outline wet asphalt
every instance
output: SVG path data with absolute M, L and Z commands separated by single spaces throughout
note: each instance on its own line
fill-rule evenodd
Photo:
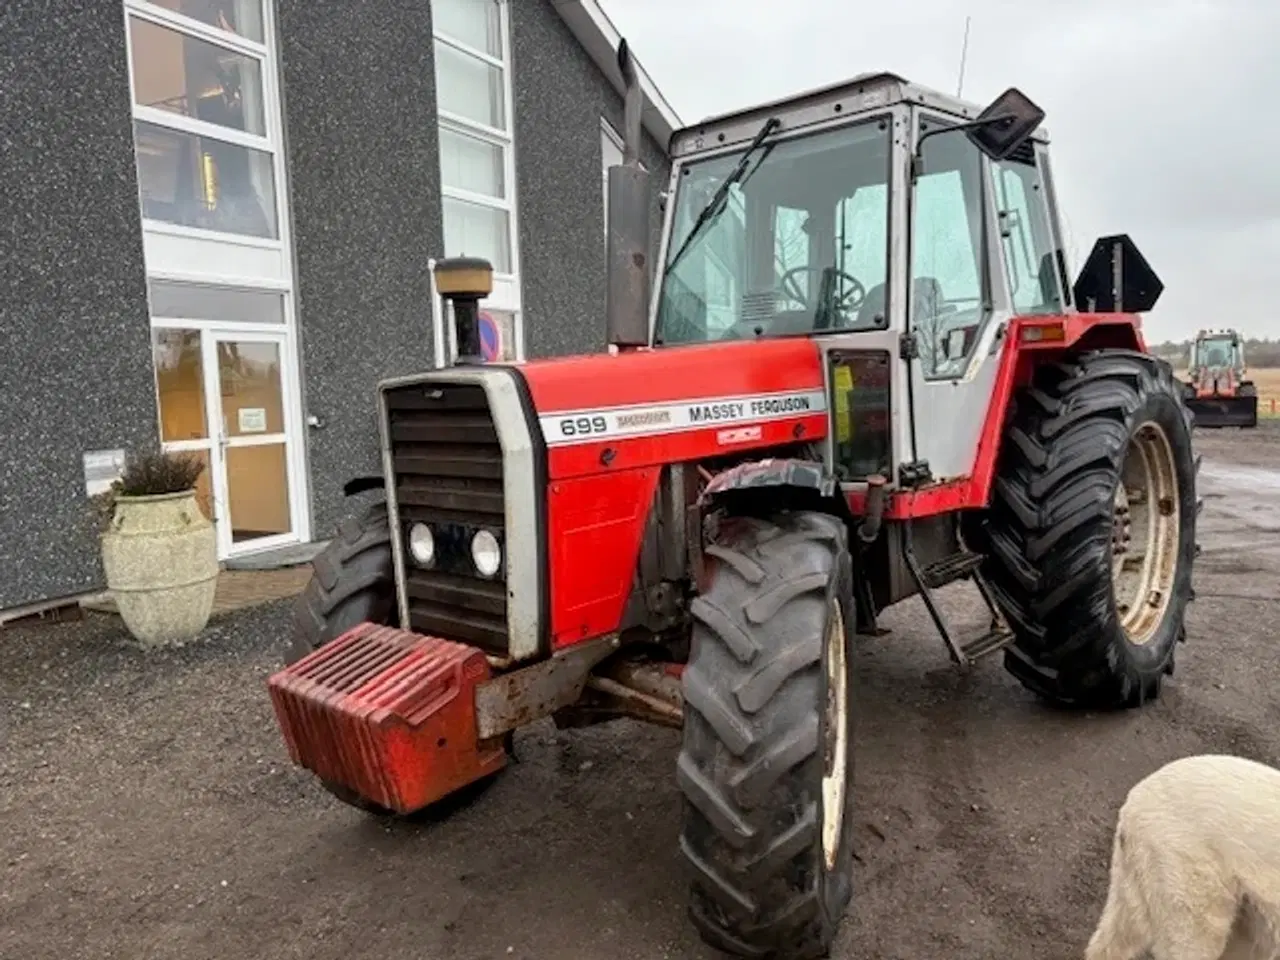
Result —
M 0 959 L 87 958 L 343 958 L 542 958 L 630 960 L 719 956 L 701 945 L 685 917 L 685 886 L 675 844 L 681 810 L 673 780 L 678 733 L 625 722 L 566 733 L 540 723 L 517 736 L 518 762 L 472 805 L 439 822 L 384 822 L 339 804 L 287 761 L 264 688 L 288 629 L 287 603 L 221 617 L 188 649 L 148 654 L 129 648 L 117 620 L 94 615 L 80 623 L 4 630 L 0 640 Z M 858 653 L 855 787 L 858 805 L 855 897 L 834 952 L 835 958 L 1078 960 L 1102 904 L 1113 816 L 1131 784 L 1166 761 L 1193 752 L 1226 751 L 1280 764 L 1280 606 L 1280 421 L 1253 431 L 1199 431 L 1204 508 L 1189 639 L 1160 701 L 1121 715 L 1072 715 L 1041 706 L 990 657 L 967 676 L 955 672 L 917 600 L 886 614 L 892 636 L 864 643 Z M 947 613 L 977 630 L 981 613 L 971 587 L 957 584 L 944 593 Z

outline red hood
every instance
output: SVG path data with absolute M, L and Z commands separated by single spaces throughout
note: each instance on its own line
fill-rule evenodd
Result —
M 594 408 L 766 394 L 823 387 L 823 378 L 819 350 L 809 339 L 773 339 L 651 349 L 533 361 L 520 365 L 539 414 Z

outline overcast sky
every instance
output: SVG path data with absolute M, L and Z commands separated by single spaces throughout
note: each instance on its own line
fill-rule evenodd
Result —
M 897 3 L 855 3 L 850 0 L 600 0 L 650 75 L 686 124 L 723 111 L 784 96 L 869 71 L 889 70 L 931 87 L 955 93 L 966 14 L 971 18 L 964 98 L 985 103 L 1013 84 L 1044 108 L 1074 277 L 1097 236 L 1127 231 L 1165 283 L 1165 292 L 1145 323 L 1148 340 L 1183 339 L 1200 327 L 1235 325 L 1250 336 L 1280 337 L 1280 71 L 1280 0 L 903 0 Z

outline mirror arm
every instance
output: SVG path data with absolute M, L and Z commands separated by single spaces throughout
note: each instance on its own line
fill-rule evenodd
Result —
M 929 138 L 939 134 L 983 128 L 997 124 L 1012 121 L 1015 117 L 1008 115 L 970 121 L 958 124 L 944 126 L 929 130 L 920 135 L 917 141 L 916 147 L 911 159 L 911 178 L 914 182 L 923 172 L 923 144 Z

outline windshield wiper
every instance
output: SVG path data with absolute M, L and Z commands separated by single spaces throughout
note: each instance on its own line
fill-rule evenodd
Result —
M 743 181 L 751 156 L 760 146 L 766 137 L 782 123 L 775 117 L 765 122 L 743 154 L 734 170 L 724 179 L 708 202 L 699 213 L 684 241 L 677 251 L 669 260 L 663 274 L 664 277 L 672 271 L 704 227 L 722 211 L 731 188 L 734 184 Z

